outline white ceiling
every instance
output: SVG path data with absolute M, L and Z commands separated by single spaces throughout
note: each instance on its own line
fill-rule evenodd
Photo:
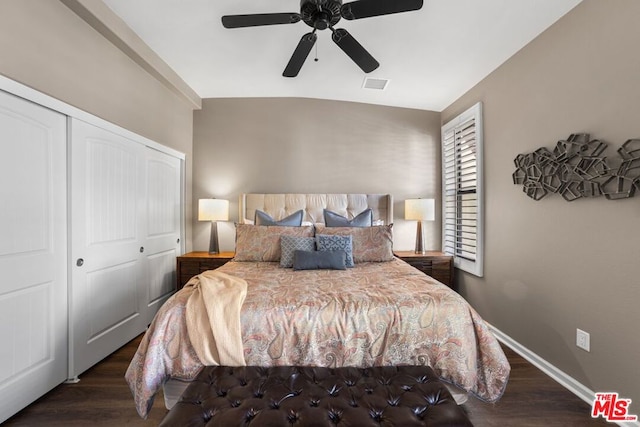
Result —
M 339 100 L 441 111 L 570 10 L 582 0 L 425 0 L 423 8 L 417 11 L 351 21 L 341 20 L 335 27 L 347 29 L 382 65 L 372 73 L 364 74 L 332 41 L 329 29 L 318 33 L 317 52 L 318 62 L 314 61 L 315 47 L 296 79 L 282 77 L 282 72 L 303 34 L 311 30 L 305 23 L 233 29 L 225 29 L 220 22 L 223 15 L 283 12 L 299 12 L 300 2 L 293 0 L 102 0 L 119 16 L 202 98 L 233 97 L 302 97 Z M 384 91 L 362 88 L 365 77 L 391 79 Z

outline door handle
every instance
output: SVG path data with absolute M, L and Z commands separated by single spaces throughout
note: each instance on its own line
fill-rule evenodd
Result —
M 144 252 L 144 247 L 140 247 L 139 252 L 142 253 Z
M 84 262 L 85 261 L 81 258 L 78 258 L 76 262 L 76 265 L 79 267 L 83 266 Z

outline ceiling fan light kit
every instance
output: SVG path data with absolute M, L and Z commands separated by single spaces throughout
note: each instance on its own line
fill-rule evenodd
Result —
M 283 73 L 285 77 L 296 77 L 317 40 L 316 31 L 328 29 L 332 31 L 332 39 L 365 73 L 369 73 L 379 67 L 379 63 L 347 30 L 333 27 L 342 19 L 352 20 L 418 10 L 422 8 L 423 0 L 357 0 L 343 5 L 341 0 L 300 0 L 300 13 L 276 13 L 233 15 L 226 15 L 221 18 L 224 28 L 235 28 L 287 24 L 293 24 L 302 21 L 312 28 L 312 32 L 303 35 Z

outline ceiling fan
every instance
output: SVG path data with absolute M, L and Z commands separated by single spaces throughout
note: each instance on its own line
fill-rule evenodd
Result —
M 246 27 L 296 23 L 302 20 L 314 30 L 303 35 L 283 73 L 285 77 L 296 77 L 317 40 L 316 30 L 331 29 L 333 40 L 366 74 L 378 68 L 379 64 L 369 53 L 347 30 L 333 27 L 342 19 L 352 20 L 417 10 L 421 9 L 424 0 L 356 0 L 343 5 L 341 0 L 300 0 L 300 13 L 273 13 L 234 15 L 227 15 L 222 17 L 222 23 L 225 28 L 239 28 Z

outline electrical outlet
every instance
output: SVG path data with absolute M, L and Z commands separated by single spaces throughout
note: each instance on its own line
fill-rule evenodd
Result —
M 578 328 L 576 332 L 576 346 L 588 352 L 590 352 L 590 334 Z

